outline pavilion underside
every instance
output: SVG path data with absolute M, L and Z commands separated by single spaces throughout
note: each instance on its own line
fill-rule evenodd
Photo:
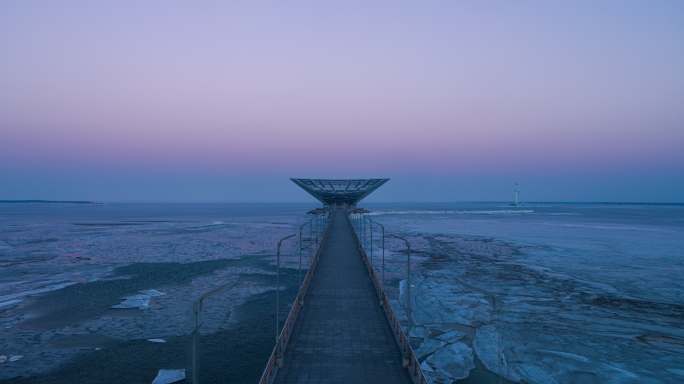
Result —
M 325 205 L 341 205 L 354 206 L 361 200 L 367 196 L 389 180 L 385 178 L 361 179 L 309 179 L 293 178 L 292 181 Z

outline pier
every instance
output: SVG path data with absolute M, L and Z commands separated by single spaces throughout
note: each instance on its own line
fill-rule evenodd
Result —
M 381 281 L 375 273 L 349 219 L 349 214 L 358 201 L 387 181 L 386 179 L 350 180 L 327 180 L 293 179 L 295 183 L 301 186 L 324 204 L 328 223 L 320 246 L 304 279 L 287 318 L 277 338 L 274 349 L 261 378 L 260 384 L 329 383 L 426 383 L 417 360 L 383 290 Z

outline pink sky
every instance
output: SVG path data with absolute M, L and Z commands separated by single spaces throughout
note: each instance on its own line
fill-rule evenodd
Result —
M 0 133 L 0 170 L 9 176 L 0 189 L 0 197 L 84 197 L 118 199 L 107 187 L 92 189 L 95 176 L 131 181 L 150 176 L 160 187 L 141 191 L 141 200 L 170 188 L 164 180 L 193 180 L 204 189 L 212 189 L 212 175 L 264 175 L 279 180 L 289 176 L 390 176 L 395 178 L 442 177 L 455 191 L 460 176 L 478 174 L 470 183 L 482 183 L 483 196 L 508 196 L 508 186 L 491 184 L 494 177 L 509 186 L 514 180 L 531 185 L 570 177 L 603 198 L 602 191 L 647 182 L 651 189 L 614 195 L 615 200 L 644 196 L 648 200 L 673 200 L 684 193 L 684 77 L 680 68 L 684 68 L 684 6 L 675 1 L 650 3 L 623 1 L 555 3 L 538 2 L 379 3 L 371 7 L 362 2 L 331 7 L 316 3 L 269 4 L 233 3 L 119 2 L 105 5 L 74 1 L 56 4 L 34 1 L 7 1 L 0 13 Z M 249 198 L 248 190 L 231 195 L 231 199 Z M 401 189 L 395 195 L 410 198 L 410 190 Z M 470 195 L 443 198 L 477 199 Z M 221 200 L 220 184 L 213 198 Z M 59 177 L 69 179 L 69 185 L 60 184 Z M 539 199 L 556 199 L 552 193 Z

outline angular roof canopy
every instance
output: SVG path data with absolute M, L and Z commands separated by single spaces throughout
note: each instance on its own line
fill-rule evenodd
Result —
M 324 204 L 329 205 L 338 204 L 355 205 L 361 200 L 375 190 L 388 181 L 388 179 L 305 179 L 292 178 L 291 180 Z

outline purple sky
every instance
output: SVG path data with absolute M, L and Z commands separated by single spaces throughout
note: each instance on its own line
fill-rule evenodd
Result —
M 509 200 L 513 183 L 518 181 L 527 200 L 684 201 L 684 1 L 528 1 L 342 2 L 335 6 L 323 2 L 143 1 L 3 1 L 0 7 L 0 198 L 88 199 L 114 201 L 305 201 L 309 198 L 288 181 L 287 177 L 392 177 L 392 181 L 376 193 L 375 201 Z

